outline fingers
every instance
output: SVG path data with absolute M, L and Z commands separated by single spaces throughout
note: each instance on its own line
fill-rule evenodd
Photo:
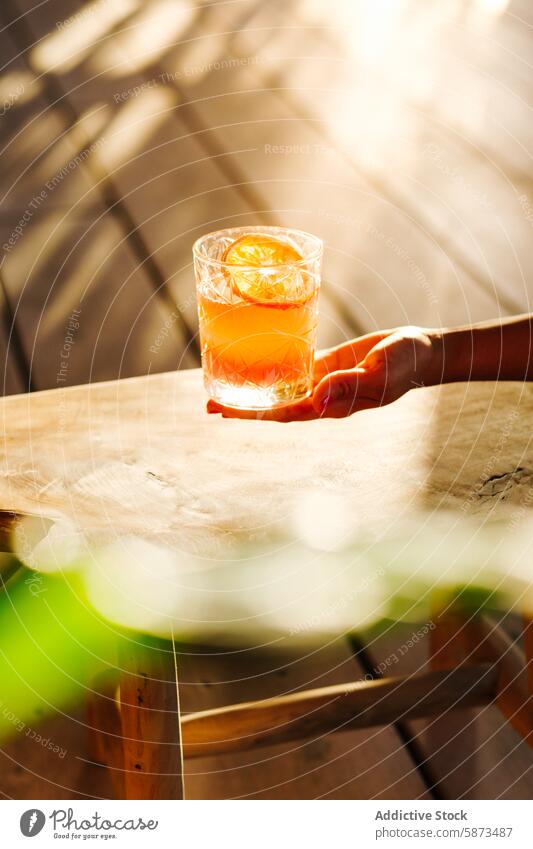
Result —
M 300 402 L 269 410 L 250 410 L 227 407 L 211 399 L 207 403 L 207 412 L 211 414 L 217 413 L 221 414 L 223 418 L 236 418 L 240 419 L 285 422 L 296 421 L 303 421 L 318 418 L 311 400 L 312 399 L 305 399 Z
M 394 331 L 382 331 L 365 335 L 335 347 L 321 351 L 317 354 L 315 362 L 315 383 L 331 372 L 348 370 L 357 367 L 365 358 L 374 346 L 390 335 Z
M 354 398 L 355 399 L 331 402 L 325 406 L 320 418 L 345 418 L 350 416 L 355 413 L 381 406 L 380 402 L 374 399 Z
M 282 422 L 305 421 L 322 417 L 342 418 L 355 412 L 380 406 L 384 403 L 384 391 L 383 376 L 360 368 L 355 368 L 350 370 L 338 371 L 326 375 L 317 385 L 312 397 L 297 403 L 262 411 L 230 408 L 210 399 L 207 404 L 207 413 L 218 413 L 226 418 L 251 419 Z
M 304 421 L 324 416 L 337 418 L 350 415 L 354 412 L 379 406 L 383 403 L 383 391 L 382 380 L 373 367 L 370 371 L 356 366 L 364 361 L 370 351 L 389 336 L 394 331 L 383 331 L 366 335 L 331 349 L 320 352 L 315 359 L 314 379 L 315 387 L 312 398 L 297 403 L 262 411 L 231 408 L 209 399 L 207 406 L 207 413 L 218 413 L 227 418 L 251 419 L 282 422 Z
M 269 411 L 259 411 L 247 410 L 225 407 L 211 400 L 207 404 L 207 412 L 211 414 L 219 414 L 224 418 L 271 421 L 288 423 L 298 421 L 306 421 L 321 418 L 344 418 L 356 412 L 380 406 L 380 402 L 374 399 L 364 398 L 348 398 L 336 401 L 331 400 L 323 407 L 322 412 L 318 412 L 310 403 L 304 408 L 298 405 L 291 405 Z
M 347 416 L 359 410 L 380 406 L 383 402 L 384 392 L 384 385 L 381 377 L 360 368 L 333 372 L 322 379 L 315 389 L 313 396 L 313 406 L 317 415 L 324 415 L 332 417 L 338 417 Z

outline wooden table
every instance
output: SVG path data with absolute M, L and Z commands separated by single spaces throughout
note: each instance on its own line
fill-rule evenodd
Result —
M 358 519 L 390 523 L 411 509 L 444 507 L 483 516 L 522 500 L 531 487 L 533 467 L 532 431 L 533 387 L 527 384 L 460 384 L 414 391 L 388 408 L 360 413 L 347 419 L 284 424 L 256 421 L 229 420 L 205 413 L 205 395 L 198 369 L 3 398 L 0 404 L 3 441 L 0 471 L 0 508 L 67 518 L 102 537 L 128 532 L 207 554 L 223 551 L 228 542 L 259 537 L 290 510 L 301 493 L 325 488 L 340 493 L 352 502 Z
M 479 383 L 416 390 L 390 407 L 358 414 L 348 419 L 285 424 L 224 419 L 206 414 L 200 371 L 192 370 L 9 397 L 0 402 L 3 438 L 0 471 L 0 510 L 70 519 L 96 542 L 132 535 L 222 561 L 229 545 L 246 541 L 261 541 L 291 511 L 303 493 L 325 489 L 344 495 L 359 519 L 391 526 L 414 508 L 457 510 L 484 518 L 500 511 L 531 510 L 533 389 L 532 385 Z M 431 786 L 447 787 L 453 743 L 432 742 L 435 720 L 423 731 L 420 718 L 458 706 L 485 705 L 475 722 L 514 751 L 515 774 L 511 780 L 508 765 L 500 768 L 503 780 L 523 789 L 528 750 L 494 719 L 494 708 L 485 707 L 497 697 L 500 669 L 493 661 L 508 649 L 483 647 L 475 667 L 450 673 L 462 654 L 441 628 L 434 667 L 446 667 L 446 674 L 428 671 L 427 658 L 416 658 L 417 680 L 400 683 L 352 684 L 388 650 L 377 640 L 354 661 L 338 640 L 303 657 L 272 664 L 271 659 L 197 649 L 178 652 L 184 755 L 199 759 L 199 772 L 187 760 L 186 783 L 194 795 L 219 794 L 221 782 L 231 789 L 237 770 L 270 775 L 271 785 L 254 782 L 249 792 L 264 795 L 313 793 L 423 797 Z M 147 679 L 141 658 L 122 658 L 121 715 L 110 710 L 109 696 L 92 701 L 91 725 L 98 729 L 95 757 L 113 758 L 116 793 L 134 797 L 182 794 L 178 711 L 173 654 L 163 650 Z M 269 744 L 275 762 L 293 752 L 288 774 L 257 763 L 256 746 Z M 373 766 L 356 769 L 348 754 L 375 749 Z M 270 696 L 279 700 L 215 713 L 212 708 Z M 248 744 L 231 742 L 232 730 L 248 728 Z M 399 744 L 398 735 L 418 742 L 423 754 Z M 309 742 L 327 747 L 309 762 Z M 429 776 L 420 765 L 428 761 L 436 772 Z M 329 734 L 345 724 L 344 735 Z M 225 684 L 213 689 L 217 675 Z M 369 732 L 365 726 L 387 726 Z M 280 709 L 283 723 L 274 721 Z

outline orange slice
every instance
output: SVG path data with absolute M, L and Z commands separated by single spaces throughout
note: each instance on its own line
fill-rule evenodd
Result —
M 269 235 L 260 233 L 251 233 L 242 236 L 227 247 L 221 261 L 236 268 L 227 269 L 235 292 L 244 299 L 260 303 L 301 303 L 309 298 L 311 294 L 308 274 L 305 269 L 293 265 L 302 261 L 302 256 L 292 244 Z

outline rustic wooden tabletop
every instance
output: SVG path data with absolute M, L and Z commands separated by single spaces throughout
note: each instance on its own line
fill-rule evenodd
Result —
M 222 555 L 234 543 L 259 542 L 286 517 L 305 494 L 325 490 L 343 496 L 358 523 L 386 527 L 419 509 L 445 508 L 481 518 L 510 512 L 514 504 L 533 510 L 528 494 L 533 479 L 533 386 L 519 383 L 464 383 L 414 390 L 392 405 L 346 418 L 284 423 L 230 419 L 207 413 L 201 370 L 194 369 L 0 398 L 0 509 L 69 519 L 103 540 L 130 533 L 206 556 Z

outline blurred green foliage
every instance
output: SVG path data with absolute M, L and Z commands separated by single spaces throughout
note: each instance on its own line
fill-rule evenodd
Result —
M 0 739 L 10 736 L 16 727 L 23 723 L 34 725 L 46 714 L 67 708 L 84 697 L 93 675 L 105 668 L 113 667 L 117 640 L 120 636 L 118 630 L 102 619 L 86 601 L 81 577 L 69 572 L 68 578 L 37 573 L 21 567 L 5 584 L 0 596 L 0 679 L 2 683 L 0 698 Z

